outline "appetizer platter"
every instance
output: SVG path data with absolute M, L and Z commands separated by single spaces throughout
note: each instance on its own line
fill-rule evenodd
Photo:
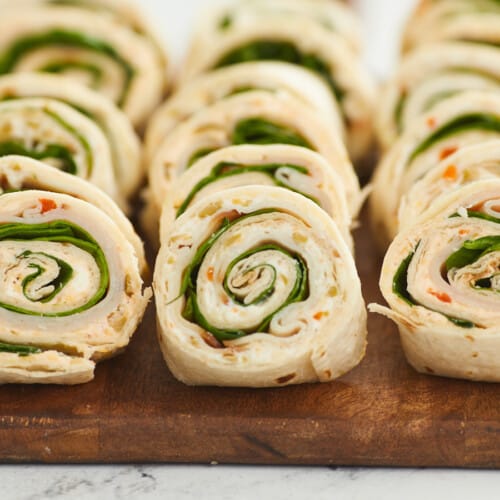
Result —
M 177 73 L 151 26 L 132 3 L 107 0 L 23 0 L 19 6 L 0 1 L 4 30 L 0 40 L 0 265 L 4 282 L 0 295 L 0 462 L 90 463 L 173 462 L 288 464 L 500 467 L 499 343 L 500 195 L 500 105 L 496 67 L 500 11 L 493 0 L 474 10 L 471 1 L 422 0 L 409 20 L 402 41 L 402 63 L 380 90 L 361 62 L 362 30 L 354 9 L 340 0 L 232 0 L 210 9 L 194 31 L 188 55 Z

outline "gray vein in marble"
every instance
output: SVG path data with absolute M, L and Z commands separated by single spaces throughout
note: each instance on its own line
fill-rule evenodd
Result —
M 301 500 L 307 498 L 323 500 L 430 500 L 448 498 L 455 500 L 483 500 L 496 499 L 500 490 L 500 472 L 472 471 L 371 469 L 264 467 L 186 466 L 4 466 L 0 470 L 0 500 L 123 500 L 266 500 Z

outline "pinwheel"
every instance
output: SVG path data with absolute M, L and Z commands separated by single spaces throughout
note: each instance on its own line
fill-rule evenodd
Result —
M 157 49 L 147 40 L 119 22 L 90 10 L 66 7 L 34 7 L 27 9 L 5 9 L 0 18 L 0 74 L 33 71 L 65 74 L 94 88 L 114 101 L 127 115 L 136 126 L 142 125 L 161 99 L 165 85 L 163 63 Z
M 453 40 L 468 41 L 497 46 L 500 42 L 500 7 L 497 0 L 423 0 L 411 18 L 406 29 L 403 40 L 403 50 L 408 51 L 423 43 L 433 42 L 445 40 Z
M 395 75 L 386 86 L 380 99 L 377 116 L 377 132 L 380 144 L 387 150 L 415 119 L 427 112 L 444 99 L 468 90 L 484 90 L 500 92 L 500 52 L 497 48 L 470 43 L 446 42 L 423 47 L 407 56 Z
M 182 80 L 183 84 L 197 75 L 211 70 L 245 62 L 258 61 L 280 61 L 294 64 L 312 71 L 324 79 L 339 104 L 347 132 L 347 145 L 354 162 L 364 158 L 371 150 L 373 132 L 372 127 L 372 118 L 375 96 L 375 88 L 370 76 L 363 69 L 356 55 L 346 44 L 340 35 L 328 31 L 317 23 L 306 18 L 290 18 L 284 22 L 278 18 L 271 16 L 229 32 L 223 37 L 216 40 L 202 51 L 192 53 L 187 62 Z
M 275 387 L 317 381 L 327 382 L 345 374 L 359 363 L 365 353 L 366 335 L 366 319 L 361 290 L 352 255 L 331 218 L 313 202 L 295 193 L 274 187 L 254 186 L 225 191 L 205 198 L 187 210 L 173 225 L 162 241 L 162 248 L 157 260 L 154 280 L 162 350 L 172 373 L 184 383 L 196 385 Z
M 307 70 L 291 64 L 276 62 L 250 62 L 227 67 L 199 76 L 184 86 L 155 113 L 148 127 L 146 138 L 146 163 L 150 163 L 162 142 L 173 129 L 185 120 L 204 108 L 233 95 L 252 90 L 265 90 L 271 93 L 287 93 L 307 103 L 325 119 L 329 121 L 331 127 L 338 131 L 339 136 L 345 139 L 345 129 L 337 102 L 322 79 Z
M 42 160 L 67 173 L 86 179 L 100 188 L 116 200 L 123 202 L 116 185 L 109 145 L 104 135 L 97 125 L 86 116 L 60 101 L 42 98 L 4 100 L 0 102 L 0 157 L 15 154 Z
M 0 290 L 0 383 L 46 383 L 69 384 L 82 383 L 92 379 L 96 362 L 114 355 L 127 345 L 143 315 L 150 296 L 150 290 L 144 290 L 134 249 L 118 227 L 103 211 L 84 201 L 62 194 L 32 190 L 0 195 L 0 262 L 3 285 Z
M 75 7 L 113 16 L 139 33 L 149 36 L 151 31 L 150 27 L 134 4 L 126 0 L 18 0 L 14 3 L 10 0 L 0 0 L 0 9 L 24 8 L 22 9 L 44 6 Z
M 107 138 L 111 151 L 115 176 L 119 190 L 124 197 L 128 198 L 135 194 L 143 179 L 144 174 L 141 164 L 141 152 L 139 140 L 126 116 L 107 99 L 94 91 L 77 83 L 71 79 L 62 76 L 38 73 L 19 73 L 0 77 L 0 101 L 29 97 L 44 97 L 59 100 L 71 106 L 85 115 L 98 125 Z
M 121 231 L 133 247 L 140 264 L 140 268 L 144 273 L 148 269 L 143 244 L 130 222 L 116 204 L 103 192 L 91 184 L 81 179 L 53 168 L 42 162 L 25 157 L 17 156 L 5 156 L 0 159 L 0 195 L 12 192 L 31 190 L 36 190 L 66 194 L 83 200 L 97 207 L 109 216 Z
M 211 8 L 201 15 L 195 33 L 192 51 L 194 53 L 201 51 L 218 39 L 233 31 L 237 31 L 251 24 L 259 23 L 261 19 L 274 17 L 286 22 L 299 18 L 312 20 L 320 27 L 328 31 L 338 33 L 353 51 L 360 53 L 362 46 L 362 35 L 360 22 L 348 6 L 338 1 L 326 0 L 316 0 L 312 2 L 308 0 L 252 0 L 229 3 L 219 8 Z
M 163 234 L 168 232 L 172 223 L 196 202 L 213 193 L 218 193 L 231 188 L 250 185 L 267 185 L 281 187 L 302 194 L 323 208 L 336 222 L 345 240 L 351 248 L 353 244 L 350 232 L 351 222 L 342 180 L 322 156 L 307 149 L 295 146 L 272 145 L 268 146 L 243 146 L 230 147 L 219 150 L 198 161 L 177 180 L 166 194 L 161 222 Z
M 389 317 L 399 325 L 403 347 L 410 363 L 420 372 L 443 376 L 494 382 L 500 382 L 499 348 L 500 341 L 500 179 L 473 183 L 451 194 L 433 207 L 433 215 L 398 235 L 388 251 L 382 271 L 381 289 L 391 309 L 374 305 L 371 309 Z
M 339 175 L 344 183 L 350 211 L 355 216 L 359 210 L 361 199 L 359 184 L 344 147 L 340 141 L 336 132 L 311 108 L 300 101 L 285 94 L 274 95 L 264 91 L 252 91 L 230 97 L 196 114 L 179 126 L 163 143 L 156 155 L 149 172 L 150 190 L 148 198 L 148 206 L 143 219 L 150 235 L 154 235 L 157 231 L 156 224 L 169 187 L 197 160 L 218 149 L 232 145 L 252 144 L 257 145 L 286 144 L 305 147 L 321 153 Z
M 418 119 L 394 145 L 382 161 L 375 175 L 373 193 L 371 199 L 371 209 L 376 235 L 382 247 L 394 238 L 398 228 L 398 211 L 402 196 L 421 178 L 438 163 L 464 147 L 500 137 L 500 95 L 495 93 L 470 91 L 446 100 Z
M 403 199 L 399 214 L 400 230 L 405 229 L 421 219 L 426 219 L 440 209 L 442 199 L 448 199 L 451 193 L 462 192 L 462 188 L 472 183 L 483 180 L 487 181 L 500 179 L 500 140 L 484 142 L 474 146 L 465 147 L 433 168 L 420 180 L 414 185 Z

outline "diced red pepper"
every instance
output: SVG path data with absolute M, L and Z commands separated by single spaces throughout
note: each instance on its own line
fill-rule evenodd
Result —
M 53 201 L 55 200 L 47 199 L 40 199 L 41 207 L 41 213 L 44 214 L 53 210 L 57 209 L 57 204 Z

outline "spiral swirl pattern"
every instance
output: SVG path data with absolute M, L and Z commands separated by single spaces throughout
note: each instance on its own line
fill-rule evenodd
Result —
M 63 74 L 92 88 L 106 96 L 122 108 L 136 126 L 141 125 L 161 100 L 164 86 L 164 61 L 157 47 L 148 40 L 117 20 L 92 10 L 66 6 L 34 6 L 30 8 L 12 8 L 3 10 L 0 20 L 0 74 L 23 72 L 35 72 Z
M 302 196 L 274 187 L 247 187 L 234 189 L 207 197 L 188 209 L 162 238 L 162 248 L 156 264 L 155 284 L 162 345 L 167 362 L 176 376 L 187 383 L 264 387 L 319 380 L 331 380 L 355 366 L 364 354 L 366 321 L 359 283 L 352 257 L 335 224 L 317 205 Z
M 0 383 L 18 382 L 72 384 L 92 380 L 96 361 L 109 357 L 127 345 L 144 313 L 151 292 L 143 290 L 137 257 L 133 248 L 115 223 L 105 213 L 86 202 L 61 194 L 33 190 L 5 194 L 0 197 L 0 266 L 3 282 L 0 293 Z
M 392 310 L 372 305 L 372 310 L 386 315 L 399 324 L 404 348 L 411 364 L 424 373 L 476 380 L 500 381 L 497 358 L 500 336 L 500 200 L 498 190 L 484 182 L 467 187 L 455 194 L 449 196 L 448 202 L 440 205 L 441 214 L 399 234 L 387 254 L 382 273 L 381 288 Z

